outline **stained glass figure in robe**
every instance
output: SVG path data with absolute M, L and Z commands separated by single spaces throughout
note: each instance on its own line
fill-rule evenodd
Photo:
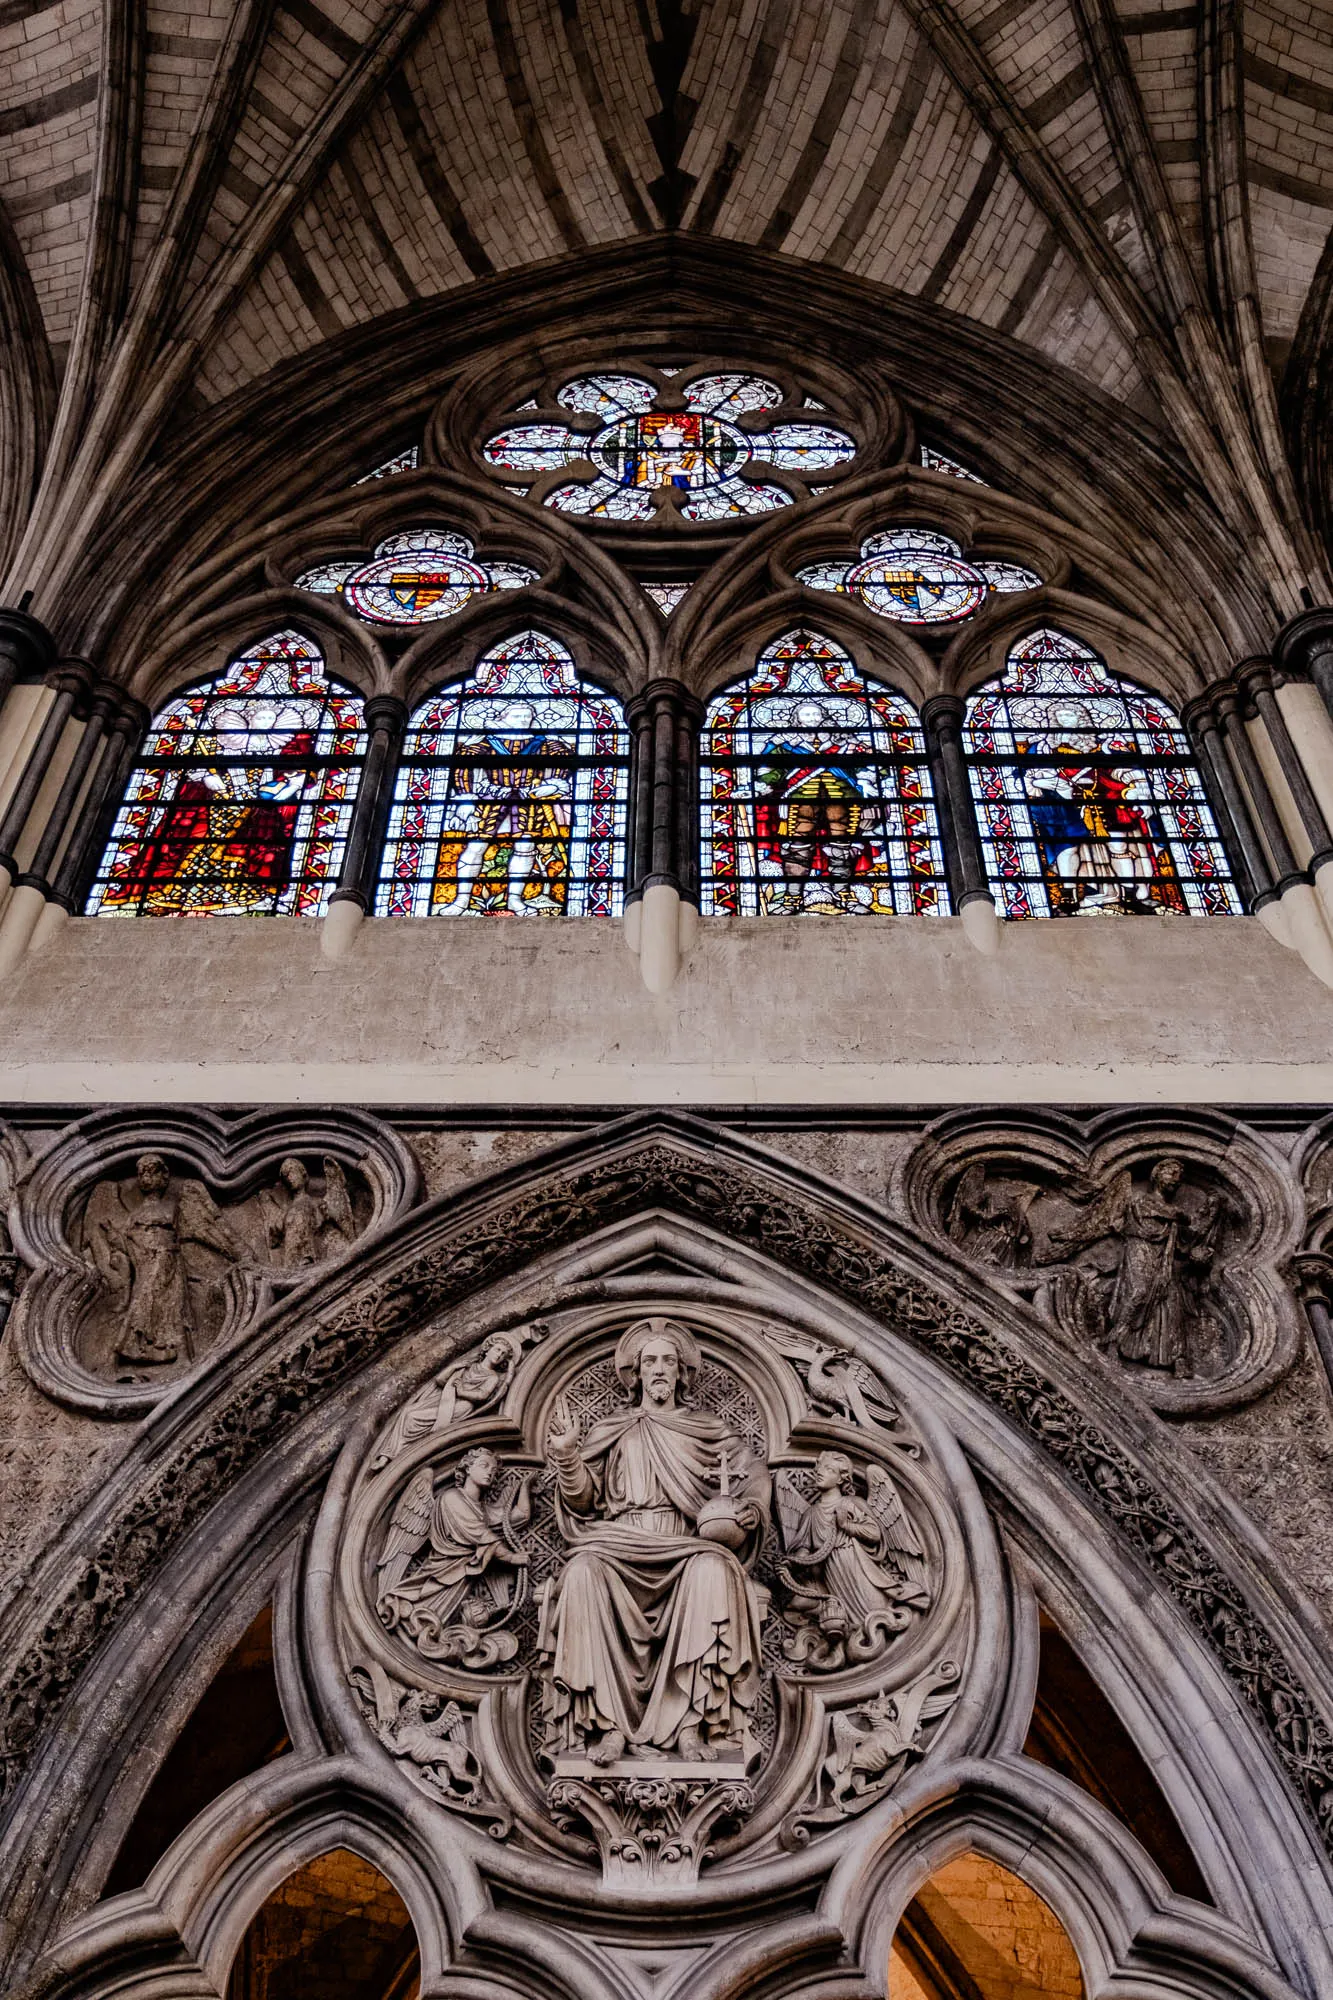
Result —
M 965 742 L 990 885 L 1003 915 L 1014 917 L 1238 914 L 1241 908 L 1220 836 L 1181 724 L 1165 701 L 1111 674 L 1093 650 L 1063 632 L 1042 627 L 1012 648 L 1005 674 L 972 695 L 967 704 Z
M 702 896 L 704 913 L 729 915 L 946 914 L 949 907 L 941 842 L 921 728 L 911 704 L 895 692 L 860 675 L 846 651 L 825 637 L 805 629 L 790 632 L 764 651 L 752 675 L 722 691 L 709 706 L 705 725 L 702 767 L 703 813 Z
M 620 703 L 578 677 L 570 653 L 554 639 L 530 630 L 491 650 L 468 679 L 427 699 L 409 721 L 390 819 L 377 903 L 381 915 L 617 915 L 623 904 L 629 744 Z
M 361 699 L 327 680 L 319 648 L 296 631 L 284 630 L 250 648 L 217 680 L 173 699 L 154 719 L 87 905 L 90 915 L 161 915 L 320 914 L 338 880 L 364 748 Z
M 753 463 L 763 462 L 800 475 L 841 465 L 856 455 L 855 439 L 830 424 L 799 421 L 776 423 L 765 430 L 747 428 L 740 420 L 782 407 L 783 390 L 764 378 L 741 372 L 700 377 L 682 387 L 683 410 L 657 410 L 658 386 L 637 376 L 607 374 L 579 378 L 561 387 L 556 401 L 575 415 L 598 419 L 600 428 L 582 430 L 549 421 L 513 425 L 487 440 L 483 456 L 495 468 L 535 475 L 568 465 L 589 463 L 596 476 L 558 486 L 546 495 L 545 504 L 561 512 L 621 521 L 650 521 L 657 513 L 659 493 L 677 494 L 680 511 L 690 520 L 721 520 L 768 511 L 791 503 L 793 495 L 775 482 L 743 477 Z

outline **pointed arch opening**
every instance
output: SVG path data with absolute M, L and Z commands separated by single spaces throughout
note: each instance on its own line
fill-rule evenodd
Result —
M 1004 673 L 975 690 L 967 701 L 964 742 L 989 885 L 1001 915 L 1013 919 L 1103 915 L 1234 915 L 1243 913 L 1226 852 L 1185 728 L 1168 702 L 1113 673 L 1093 649 L 1063 630 L 1045 626 L 1026 633 L 1010 650 Z
M 707 709 L 702 748 L 702 910 L 711 915 L 947 914 L 950 906 L 942 844 L 923 731 L 916 710 L 902 694 L 861 674 L 851 656 L 835 641 L 800 627 L 768 645 L 751 673 L 720 690 Z
M 991 1859 L 970 1851 L 938 1868 L 905 1911 L 894 1937 L 889 1966 L 888 2000 L 1085 2000 L 1086 1991 L 1074 1945 L 1054 1912 L 1022 1879 Z
M 123 1839 L 102 1893 L 107 1897 L 141 1885 L 175 1839 L 205 1807 L 233 1785 L 286 1753 L 291 1746 L 275 1675 L 272 1609 L 265 1605 L 206 1686 L 147 1789 Z
M 101 916 L 322 915 L 339 876 L 366 747 L 362 700 L 328 677 L 320 647 L 293 628 L 273 632 L 235 657 L 224 673 L 173 698 L 156 714 L 132 773 L 85 906 L 87 914 Z
M 410 716 L 390 814 L 377 898 L 379 915 L 615 916 L 624 905 L 629 743 L 622 706 L 610 693 L 581 678 L 565 645 L 531 629 L 492 647 L 468 677 L 429 696 Z
M 233 1961 L 226 1990 L 226 2000 L 416 2000 L 420 1989 L 420 1960 L 416 1936 L 406 1904 L 388 1879 L 375 1867 L 347 1848 L 337 1848 L 315 1858 L 286 1878 L 263 1903 L 246 1930 Z

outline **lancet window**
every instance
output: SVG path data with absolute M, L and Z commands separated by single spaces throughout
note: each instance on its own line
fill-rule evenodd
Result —
M 319 915 L 337 882 L 365 749 L 361 699 L 328 679 L 319 647 L 293 629 L 273 633 L 241 653 L 222 675 L 171 700 L 154 718 L 88 898 L 89 915 Z
M 1012 918 L 1139 914 L 1226 915 L 1241 911 L 1227 856 L 1182 724 L 1165 701 L 1111 673 L 1094 650 L 1062 631 L 1040 627 L 1012 647 L 1004 674 L 975 692 L 967 703 L 963 740 L 989 884 L 1000 914 Z
M 816 632 L 798 628 L 765 649 L 752 674 L 721 691 L 707 710 L 703 747 L 702 907 L 706 914 L 947 914 L 950 904 L 924 736 L 914 708 L 902 695 L 861 675 L 846 650 Z
M 610 916 L 620 913 L 624 890 L 629 741 L 621 706 L 614 697 L 579 677 L 570 653 L 558 640 L 528 630 L 491 649 L 470 677 L 431 696 L 410 717 L 391 811 L 377 900 L 380 915 Z

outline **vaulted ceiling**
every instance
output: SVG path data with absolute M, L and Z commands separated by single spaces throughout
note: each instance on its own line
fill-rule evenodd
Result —
M 1315 0 L 1209 0 L 1186 5 L 1100 0 L 116 0 L 0 0 L 0 323 L 7 355 L 0 383 L 0 549 L 11 557 L 6 593 L 46 591 L 178 410 L 219 406 L 282 364 L 392 313 L 552 259 L 675 230 L 815 264 L 961 316 L 1158 426 L 1255 551 L 1282 615 L 1328 584 L 1309 531 L 1320 522 L 1319 465 L 1299 436 L 1326 394 L 1333 186 L 1333 11 Z

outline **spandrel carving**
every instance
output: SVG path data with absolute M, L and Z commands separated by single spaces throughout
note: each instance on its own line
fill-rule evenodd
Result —
M 717 1849 L 744 1847 L 751 1818 L 771 1829 L 806 1801 L 827 1748 L 821 1716 L 899 1692 L 967 1651 L 968 1592 L 958 1530 L 947 1495 L 885 1382 L 856 1355 L 746 1314 L 715 1328 L 698 1309 L 597 1307 L 486 1335 L 406 1399 L 369 1449 L 346 1515 L 337 1574 L 345 1667 L 458 1704 L 486 1793 L 514 1815 L 514 1837 L 584 1866 L 595 1854 L 609 1883 L 689 1882 Z M 402 1729 L 416 1726 L 416 1708 L 374 1722 L 382 1745 L 413 1775 Z M 920 1714 L 914 1751 L 928 1747 L 937 1710 Z
M 296 1114 L 252 1114 L 228 1122 L 204 1111 L 144 1114 L 119 1110 L 97 1114 L 66 1129 L 23 1177 L 11 1206 L 16 1247 L 32 1272 L 14 1321 L 17 1349 L 38 1387 L 65 1403 L 94 1414 L 138 1416 L 195 1364 L 243 1335 L 273 1299 L 318 1273 L 415 1199 L 419 1183 L 412 1155 L 395 1135 L 357 1111 L 311 1120 Z
M 1242 1141 L 1211 1113 L 1183 1114 L 1174 1125 L 1113 1115 L 1113 1131 L 1093 1145 L 1083 1143 L 1071 1119 L 1034 1116 L 997 1126 L 963 1113 L 939 1121 L 917 1150 L 904 1175 L 904 1194 L 917 1216 L 967 1260 L 997 1274 L 1053 1321 L 1079 1349 L 1101 1353 L 1156 1408 L 1182 1414 L 1221 1408 L 1259 1394 L 1291 1365 L 1299 1333 L 1281 1276 L 1299 1224 L 1292 1177 L 1252 1134 Z

